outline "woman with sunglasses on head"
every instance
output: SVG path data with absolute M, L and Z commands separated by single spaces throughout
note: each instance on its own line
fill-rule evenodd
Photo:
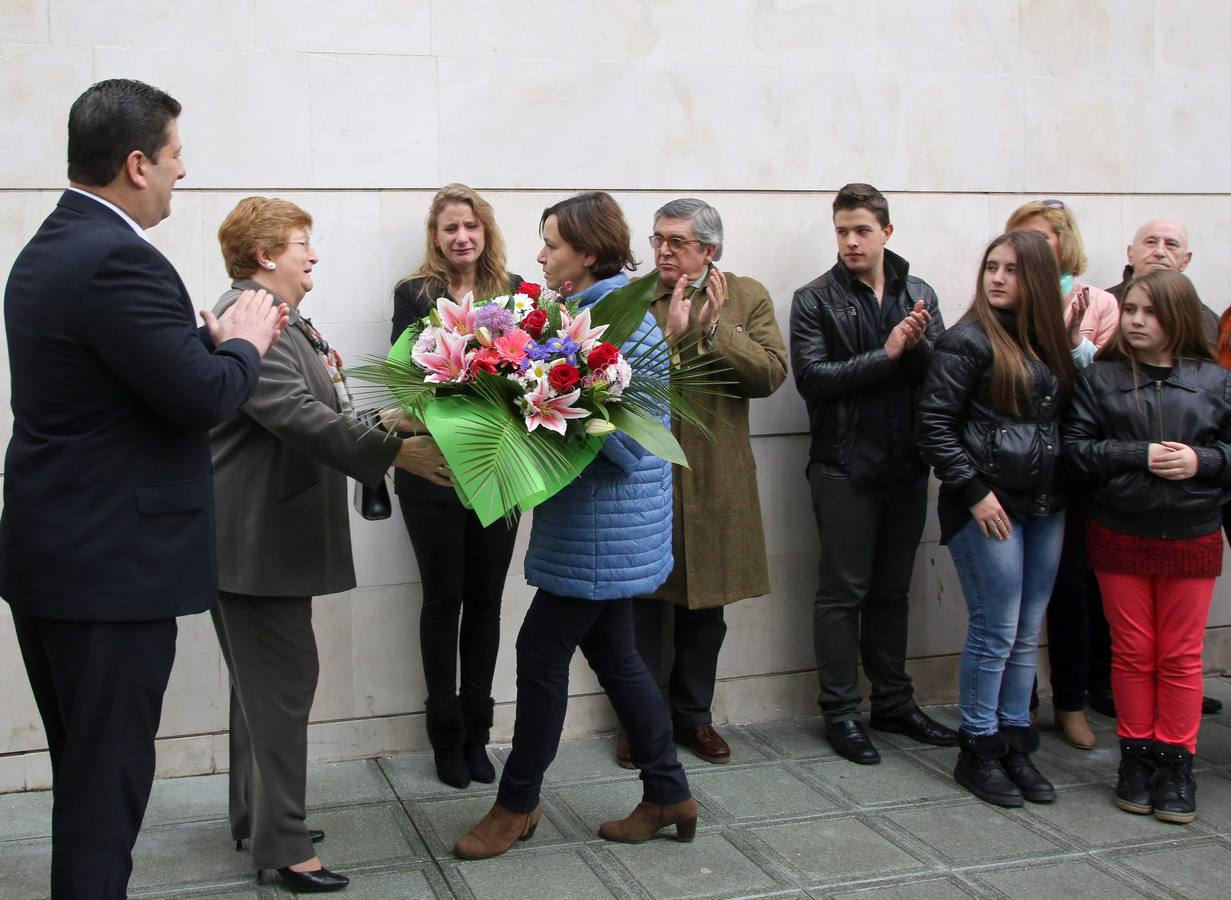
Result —
M 493 719 L 492 685 L 499 643 L 502 594 L 516 539 L 517 523 L 496 522 L 484 529 L 474 512 L 464 507 L 453 489 L 401 470 L 395 474 L 395 487 L 420 573 L 422 590 L 419 636 L 426 691 L 425 720 L 438 778 L 450 787 L 465 788 L 472 779 L 485 784 L 494 781 L 495 771 L 486 751 Z M 426 219 L 426 250 L 422 267 L 395 287 L 391 340 L 395 343 L 411 323 L 427 315 L 442 297 L 458 302 L 471 292 L 476 300 L 513 292 L 522 279 L 506 270 L 504 241 L 489 203 L 469 187 L 454 182 L 435 194 Z
M 1070 340 L 1061 313 L 1058 273 L 1054 256 L 1041 236 L 1018 230 L 993 239 L 983 256 L 973 301 L 961 320 L 940 338 L 918 404 L 916 435 L 921 453 L 941 481 L 938 509 L 943 542 L 949 546 L 969 612 L 968 632 L 961 659 L 959 704 L 962 717 L 955 781 L 983 800 L 1003 807 L 1055 800 L 1054 786 L 1034 768 L 1030 755 L 1038 748 L 1038 735 L 1030 723 L 1029 704 L 1035 670 L 1039 632 L 1054 578 L 1064 532 L 1063 496 L 1058 489 L 1059 423 L 1075 373 Z
M 1185 824 L 1196 817 L 1195 786 L 1192 769 L 1202 704 L 1202 646 L 1215 580 L 1222 570 L 1222 510 L 1231 494 L 1231 375 L 1213 359 L 1203 328 L 1200 303 L 1190 281 L 1180 273 L 1158 269 L 1132 281 L 1123 299 L 1119 336 L 1081 376 L 1065 424 L 1066 458 L 1075 475 L 1091 485 L 1087 530 L 1088 557 L 1099 581 L 1112 638 L 1112 679 L 1121 756 L 1114 802 L 1123 810 Z

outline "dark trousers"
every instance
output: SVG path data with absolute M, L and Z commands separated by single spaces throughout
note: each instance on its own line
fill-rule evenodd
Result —
M 1070 711 L 1083 710 L 1089 689 L 1110 690 L 1111 654 L 1109 626 L 1103 612 L 1101 595 L 1095 574 L 1086 564 L 1085 515 L 1079 504 L 1074 504 L 1067 509 L 1065 537 L 1059 566 L 1047 613 L 1047 630 L 1053 702 L 1056 709 Z
M 814 643 L 820 687 L 820 706 L 827 722 L 835 723 L 856 718 L 860 699 L 856 672 L 860 660 L 871 685 L 871 704 L 874 712 L 893 716 L 914 708 L 913 686 L 905 666 L 908 632 L 908 596 L 914 560 L 926 513 L 926 485 L 901 490 L 875 491 L 855 484 L 831 466 L 811 464 L 808 474 L 820 539 L 819 585 L 814 604 Z
M 513 812 L 528 813 L 538 805 L 543 776 L 557 753 L 567 707 L 569 663 L 579 646 L 603 686 L 628 736 L 633 760 L 641 771 L 645 801 L 668 805 L 690 797 L 686 775 L 676 756 L 668 712 L 658 690 L 635 647 L 632 600 L 593 601 L 562 597 L 540 589 L 535 595 L 521 627 L 517 642 L 517 702 L 513 742 L 500 782 L 497 803 Z
M 399 496 L 404 518 L 421 575 L 423 602 L 420 618 L 420 646 L 429 704 L 450 702 L 460 695 L 467 728 L 467 740 L 486 744 L 491 723 L 491 691 L 499 643 L 502 594 L 517 535 L 517 522 L 510 527 L 499 521 L 484 529 L 475 514 L 457 502 L 434 502 Z M 460 689 L 457 677 L 460 656 Z
M 722 607 L 692 610 L 673 602 L 653 599 L 636 599 L 633 604 L 637 648 L 653 678 L 668 698 L 673 725 L 678 731 L 710 723 L 718 658 L 726 632 Z
M 305 824 L 306 800 L 307 728 L 319 672 L 318 654 L 311 621 L 311 597 L 259 597 L 223 592 L 212 614 L 219 641 L 231 677 L 229 806 L 232 835 L 235 840 L 250 838 L 254 865 L 263 869 L 286 867 L 316 856 Z
M 51 894 L 57 900 L 124 900 L 132 867 L 132 852 L 149 798 L 155 767 L 154 739 L 159 725 L 163 698 L 174 659 L 177 627 L 175 618 L 137 622 L 92 622 L 53 620 L 25 616 L 13 611 L 17 639 L 47 736 L 53 779 Z

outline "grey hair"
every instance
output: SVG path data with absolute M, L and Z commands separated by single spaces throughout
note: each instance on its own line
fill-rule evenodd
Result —
M 669 218 L 689 220 L 697 237 L 703 244 L 715 246 L 714 261 L 721 260 L 723 245 L 723 227 L 721 217 L 715 208 L 701 200 L 693 198 L 679 198 L 663 205 L 654 213 L 654 223 L 663 218 Z

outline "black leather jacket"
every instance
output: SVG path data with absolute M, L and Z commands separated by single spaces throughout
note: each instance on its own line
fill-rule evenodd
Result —
M 1065 458 L 1074 478 L 1090 485 L 1089 515 L 1109 529 L 1137 536 L 1175 539 L 1201 536 L 1217 530 L 1222 524 L 1222 508 L 1231 495 L 1231 397 L 1231 373 L 1211 361 L 1180 359 L 1164 382 L 1151 381 L 1122 361 L 1095 362 L 1081 374 L 1064 426 Z M 1196 476 L 1174 482 L 1151 474 L 1147 467 L 1147 444 L 1164 440 L 1178 441 L 1194 448 L 1199 464 Z
M 797 388 L 807 404 L 811 427 L 811 461 L 845 464 L 856 431 L 855 424 L 860 413 L 860 390 L 894 374 L 899 366 L 907 366 L 913 383 L 922 384 L 936 341 L 945 329 L 935 292 L 926 282 L 909 274 L 906 259 L 885 250 L 885 266 L 903 275 L 904 287 L 893 301 L 900 305 L 904 315 L 922 298 L 931 318 L 925 338 L 895 361 L 889 358 L 882 344 L 864 347 L 856 319 L 857 302 L 850 283 L 850 273 L 841 262 L 794 293 L 790 325 L 791 364 Z
M 993 407 L 991 396 L 993 348 L 982 324 L 975 319 L 959 322 L 940 338 L 918 405 L 916 434 L 921 453 L 943 484 L 941 490 L 965 511 L 992 491 L 1005 509 L 1020 518 L 1043 517 L 1063 508 L 1065 499 L 1056 480 L 1060 456 L 1060 419 L 1065 403 L 1058 378 L 1040 362 L 1031 360 L 1028 395 L 1022 415 L 1016 418 Z

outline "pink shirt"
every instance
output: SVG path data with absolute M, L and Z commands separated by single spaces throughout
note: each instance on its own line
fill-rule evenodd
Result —
M 1066 319 L 1077 294 L 1084 288 L 1089 291 L 1089 304 L 1080 327 L 1080 333 L 1091 341 L 1099 350 L 1117 333 L 1119 321 L 1119 311 L 1117 299 L 1109 292 L 1080 281 L 1075 281 L 1073 288 L 1065 300 L 1064 310 Z

